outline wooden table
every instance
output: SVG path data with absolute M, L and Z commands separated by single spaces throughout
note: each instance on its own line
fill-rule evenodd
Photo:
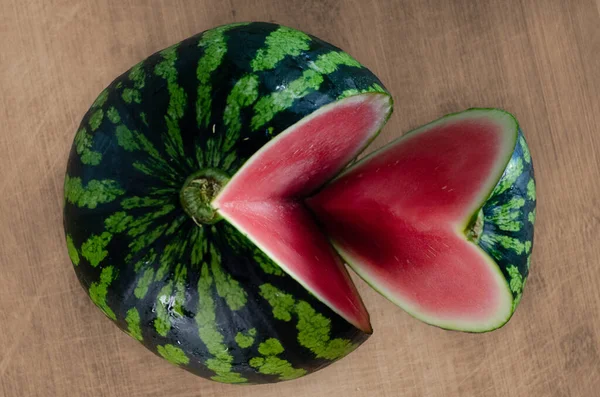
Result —
M 595 0 L 450 1 L 302 0 L 189 0 L 139 1 L 131 0 L 0 0 L 0 280 L 0 396 L 30 396 L 263 396 L 555 396 L 600 396 L 600 154 L 600 3 Z M 378 147 L 414 127 L 447 113 L 474 106 L 502 107 L 516 114 L 527 135 L 535 163 L 538 185 L 538 215 L 532 271 L 521 306 L 510 323 L 500 331 L 479 335 L 445 332 L 414 320 L 357 280 L 372 317 L 375 335 L 351 356 L 309 377 L 272 386 L 235 387 L 202 380 L 156 357 L 118 329 L 95 308 L 77 282 L 65 249 L 62 227 L 62 187 L 67 155 L 79 120 L 99 91 L 121 72 L 153 52 L 193 34 L 219 24 L 250 20 L 274 21 L 304 30 L 341 46 L 378 74 L 395 96 L 395 114 L 373 147 Z

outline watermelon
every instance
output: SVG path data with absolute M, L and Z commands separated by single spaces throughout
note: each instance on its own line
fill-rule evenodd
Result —
M 371 333 L 369 316 L 341 260 L 303 202 L 355 158 L 380 130 L 392 112 L 392 99 L 378 78 L 344 51 L 317 38 L 291 28 L 267 23 L 245 23 L 220 26 L 192 37 L 150 56 L 114 80 L 97 98 L 80 123 L 69 157 L 64 187 L 64 225 L 68 252 L 79 280 L 89 297 L 116 325 L 155 354 L 199 376 L 225 383 L 254 384 L 294 379 L 323 368 L 357 348 Z
M 531 156 L 522 132 L 515 118 L 505 111 L 494 109 L 471 109 L 449 115 L 415 130 L 394 141 L 355 164 L 307 201 L 340 254 L 358 274 L 390 300 L 418 319 L 441 328 L 473 332 L 483 332 L 499 328 L 509 320 L 521 299 L 530 265 L 536 202 L 535 181 Z

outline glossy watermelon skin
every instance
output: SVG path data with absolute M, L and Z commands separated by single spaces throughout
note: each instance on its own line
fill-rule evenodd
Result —
M 297 378 L 329 365 L 358 347 L 369 335 L 353 327 L 303 288 L 225 221 L 198 227 L 180 206 L 179 191 L 187 177 L 201 169 L 218 169 L 232 176 L 254 153 L 276 135 L 321 106 L 361 92 L 387 92 L 376 76 L 336 47 L 298 31 L 268 23 L 225 25 L 199 34 L 151 56 L 114 80 L 101 94 L 83 118 L 70 153 L 65 181 L 64 222 L 68 251 L 81 284 L 97 306 L 122 329 L 154 353 L 202 377 L 226 383 L 268 383 Z
M 504 276 L 513 295 L 513 314 L 521 300 L 525 283 L 529 274 L 533 244 L 537 202 L 535 184 L 535 178 L 533 164 L 529 149 L 521 129 L 519 127 L 516 145 L 512 155 L 501 178 L 488 199 L 480 210 L 483 216 L 483 229 L 477 243 L 496 263 Z

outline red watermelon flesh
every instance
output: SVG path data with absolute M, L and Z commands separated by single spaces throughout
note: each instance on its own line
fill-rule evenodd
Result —
M 515 146 L 515 120 L 506 113 L 476 110 L 449 116 L 420 128 L 367 157 L 343 173 L 323 190 L 308 200 L 309 207 L 314 211 L 340 254 L 357 273 L 389 299 L 416 317 L 428 323 L 445 328 L 475 331 L 494 329 L 510 319 L 512 296 L 502 273 L 486 253 L 467 237 L 469 226 L 501 177 Z
M 374 94 L 363 94 L 341 100 L 323 107 L 280 134 L 255 154 L 235 175 L 212 203 L 222 217 L 235 226 L 289 274 L 318 298 L 355 326 L 367 332 L 371 331 L 368 314 L 341 260 L 302 201 L 332 178 L 363 150 L 382 127 L 391 112 L 391 103 L 388 95 Z

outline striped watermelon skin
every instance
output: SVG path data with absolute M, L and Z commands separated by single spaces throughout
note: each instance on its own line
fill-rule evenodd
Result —
M 515 148 L 503 174 L 490 196 L 480 211 L 483 222 L 483 228 L 477 243 L 495 261 L 507 282 L 513 296 L 512 312 L 514 313 L 521 300 L 529 272 L 533 245 L 537 203 L 535 183 L 535 175 L 531 155 L 522 131 L 519 127 Z
M 341 50 L 310 35 L 279 25 L 264 23 L 247 23 L 221 26 L 198 34 L 147 58 L 114 80 L 98 97 L 81 122 L 70 153 L 65 180 L 64 222 L 68 252 L 80 283 L 97 306 L 123 330 L 159 356 L 202 377 L 225 383 L 254 384 L 294 379 L 323 368 L 357 348 L 370 336 L 351 325 L 303 288 L 226 221 L 198 227 L 180 206 L 179 192 L 187 177 L 201 169 L 218 169 L 231 176 L 261 147 L 288 127 L 324 105 L 355 94 L 369 92 L 387 93 L 382 83 L 371 72 Z

